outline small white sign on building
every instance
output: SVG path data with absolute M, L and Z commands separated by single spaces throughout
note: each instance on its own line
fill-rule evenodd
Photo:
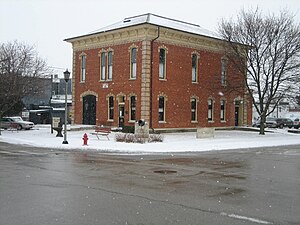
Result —
M 60 117 L 53 117 L 52 119 L 53 127 L 58 127 L 60 121 Z
M 109 87 L 108 83 L 104 83 L 103 85 L 102 83 L 102 88 L 105 89 Z

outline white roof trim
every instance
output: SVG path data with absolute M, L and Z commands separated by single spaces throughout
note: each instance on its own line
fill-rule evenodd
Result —
M 154 14 L 148 13 L 149 14 L 145 14 L 137 16 L 125 18 L 124 20 L 118 22 L 91 32 L 82 36 L 85 36 L 115 30 L 133 26 L 144 24 L 150 24 L 154 25 L 173 29 L 189 33 L 192 33 L 198 35 L 205 36 L 218 39 L 223 39 L 216 33 L 205 29 L 198 25 L 185 22 L 160 16 Z M 72 39 L 74 38 L 69 38 Z

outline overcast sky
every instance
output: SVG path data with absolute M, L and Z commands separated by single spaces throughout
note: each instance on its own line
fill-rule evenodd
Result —
M 192 23 L 197 24 L 209 30 L 215 31 L 221 19 L 235 18 L 237 13 L 243 8 L 246 9 L 258 7 L 266 13 L 277 13 L 282 9 L 287 9 L 295 15 L 296 22 L 300 23 L 300 0 L 104 0 L 0 0 L 0 43 L 11 42 L 15 40 L 35 46 L 41 57 L 47 60 L 49 66 L 60 68 L 54 71 L 61 76 L 63 71 L 67 68 L 71 71 L 72 65 L 72 49 L 71 44 L 63 41 L 66 38 L 82 35 L 122 20 L 127 17 L 135 16 L 146 13 L 152 13 L 163 16 Z

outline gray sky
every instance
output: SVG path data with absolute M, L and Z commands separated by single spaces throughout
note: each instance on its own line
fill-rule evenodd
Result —
M 71 71 L 72 61 L 72 49 L 71 44 L 62 41 L 66 38 L 82 35 L 122 20 L 126 17 L 134 16 L 146 13 L 151 13 L 200 25 L 209 30 L 215 31 L 219 22 L 223 18 L 227 19 L 236 17 L 236 15 L 242 8 L 246 9 L 259 7 L 266 13 L 277 13 L 282 9 L 287 9 L 296 15 L 295 20 L 300 23 L 300 0 L 105 0 L 4 0 L 0 0 L 0 43 L 12 42 L 16 40 L 35 46 L 40 56 L 47 60 L 49 66 L 61 68 L 54 71 L 61 76 L 66 67 Z

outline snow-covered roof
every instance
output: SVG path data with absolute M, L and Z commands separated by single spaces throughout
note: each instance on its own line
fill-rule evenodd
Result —
M 123 20 L 108 26 L 99 29 L 91 32 L 85 35 L 82 36 L 84 36 L 111 31 L 128 27 L 145 24 L 151 24 L 157 26 L 168 28 L 181 31 L 198 35 L 221 39 L 221 37 L 216 33 L 203 28 L 201 26 L 194 24 L 177 20 L 168 18 L 153 14 L 149 13 L 141 15 L 126 18 Z M 69 41 L 74 38 L 70 38 L 65 40 Z

